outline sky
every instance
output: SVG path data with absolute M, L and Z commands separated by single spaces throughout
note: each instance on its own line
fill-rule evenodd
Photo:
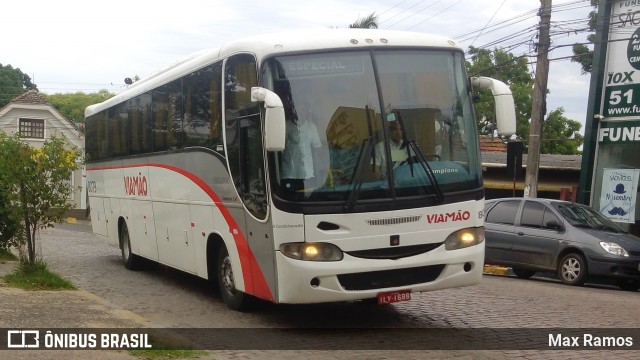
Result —
M 12 1 L 4 4 L 0 24 L 0 64 L 19 68 L 31 78 L 41 92 L 49 94 L 81 91 L 89 94 L 104 88 L 116 94 L 126 89 L 124 78 L 137 76 L 144 78 L 199 50 L 220 46 L 230 40 L 262 33 L 301 29 L 346 28 L 357 19 L 376 12 L 379 28 L 437 34 L 454 38 L 465 50 L 470 46 L 493 49 L 499 47 L 517 55 L 536 55 L 531 45 L 537 33 L 539 0 L 388 0 L 384 1 L 338 0 L 313 1 L 285 0 L 260 1 L 256 0 L 225 1 L 221 0 L 182 0 L 177 2 L 120 0 L 97 3 L 84 0 L 32 0 L 28 2 Z M 550 61 L 547 106 L 548 112 L 563 106 L 566 117 L 583 124 L 583 134 L 587 107 L 590 77 L 582 74 L 580 66 L 566 59 Z M 552 49 L 549 59 L 571 56 L 571 44 L 585 41 L 587 33 L 574 30 L 585 28 L 590 10 L 589 0 L 554 0 L 552 15 Z M 535 72 L 535 64 L 530 64 L 530 70 Z

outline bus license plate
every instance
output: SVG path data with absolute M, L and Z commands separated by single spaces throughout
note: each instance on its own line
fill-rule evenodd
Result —
M 411 290 L 399 290 L 401 291 L 386 292 L 382 292 L 377 295 L 378 304 L 386 304 L 412 300 L 411 299 Z

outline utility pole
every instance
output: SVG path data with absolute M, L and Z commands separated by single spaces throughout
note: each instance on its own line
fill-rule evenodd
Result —
M 540 17 L 540 25 L 537 51 L 538 53 L 537 58 L 530 129 L 524 192 L 524 197 L 537 198 L 538 175 L 540 156 L 540 143 L 542 131 L 542 123 L 546 110 L 546 96 L 549 66 L 548 56 L 548 52 L 550 45 L 550 36 L 551 0 L 541 0 Z

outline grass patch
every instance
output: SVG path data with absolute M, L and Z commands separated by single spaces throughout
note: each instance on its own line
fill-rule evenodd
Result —
M 15 261 L 19 260 L 18 259 L 15 255 L 6 249 L 4 248 L 0 248 L 0 262 Z
M 67 280 L 54 273 L 50 272 L 44 262 L 40 261 L 33 265 L 23 263 L 19 264 L 12 273 L 4 276 L 4 279 L 8 285 L 28 290 L 59 290 L 76 289 L 74 285 Z
M 209 355 L 208 351 L 200 350 L 191 350 L 187 349 L 183 350 L 173 350 L 151 349 L 142 349 L 140 350 L 131 350 L 130 352 L 132 355 L 142 359 L 153 360 L 176 359 L 195 359 L 204 356 Z

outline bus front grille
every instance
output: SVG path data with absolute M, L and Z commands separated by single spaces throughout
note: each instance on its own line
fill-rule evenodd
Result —
M 347 251 L 346 253 L 354 257 L 370 259 L 398 259 L 417 255 L 431 251 L 441 246 L 444 243 L 433 243 L 431 244 L 427 244 L 398 247 L 392 247 L 376 249 L 367 250 Z
M 369 219 L 365 221 L 372 226 L 383 226 L 396 225 L 419 221 L 422 218 L 419 214 L 414 216 L 408 216 L 391 218 L 373 219 Z
M 388 270 L 347 274 L 342 274 L 337 276 L 340 283 L 344 289 L 349 291 L 379 289 L 412 285 L 434 281 L 441 273 L 446 265 L 432 265 L 422 267 Z

